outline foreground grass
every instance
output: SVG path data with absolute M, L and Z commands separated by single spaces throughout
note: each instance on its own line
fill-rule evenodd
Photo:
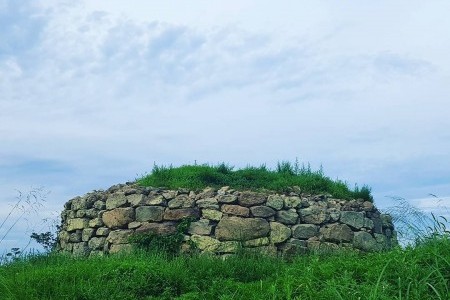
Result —
M 187 165 L 179 167 L 173 167 L 155 166 L 150 174 L 142 177 L 137 180 L 140 185 L 147 186 L 173 188 L 179 188 L 202 189 L 208 186 L 218 187 L 229 186 L 235 189 L 247 189 L 254 190 L 265 189 L 277 191 L 285 191 L 294 186 L 300 187 L 302 191 L 313 194 L 324 193 L 331 193 L 335 198 L 348 199 L 353 199 L 360 198 L 371 201 L 373 200 L 369 186 L 364 186 L 360 188 L 356 185 L 354 189 L 350 189 L 345 182 L 338 180 L 333 180 L 323 174 L 322 170 L 316 171 L 312 171 L 309 166 L 299 166 L 298 162 L 293 163 L 287 162 L 280 162 L 275 170 L 270 170 L 264 166 L 256 167 L 249 166 L 243 169 L 235 170 L 231 167 L 223 163 L 216 166 L 204 165 Z
M 450 299 L 449 287 L 450 273 L 450 240 L 446 238 L 436 238 L 413 248 L 397 249 L 389 252 L 368 254 L 343 253 L 332 255 L 312 255 L 300 256 L 289 262 L 280 259 L 261 256 L 241 255 L 222 260 L 218 258 L 203 256 L 181 256 L 170 259 L 160 254 L 141 253 L 122 256 L 115 256 L 84 259 L 76 259 L 58 255 L 33 257 L 0 267 L 0 299 L 356 299 Z

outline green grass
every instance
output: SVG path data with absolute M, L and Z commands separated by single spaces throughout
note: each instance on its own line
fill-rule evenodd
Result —
M 365 185 L 361 188 L 357 186 L 353 189 L 349 188 L 346 182 L 339 180 L 333 180 L 323 174 L 322 170 L 312 171 L 310 167 L 299 166 L 298 162 L 293 163 L 287 162 L 280 162 L 275 170 L 270 170 L 264 165 L 257 167 L 249 166 L 245 168 L 236 170 L 224 163 L 213 166 L 205 164 L 203 165 L 186 165 L 179 167 L 175 167 L 155 166 L 150 174 L 143 176 L 137 180 L 137 183 L 143 186 L 163 187 L 174 189 L 180 188 L 197 189 L 202 189 L 208 186 L 215 187 L 229 186 L 235 189 L 263 190 L 271 190 L 281 192 L 288 191 L 290 187 L 299 186 L 302 192 L 314 194 L 323 193 L 328 193 L 337 198 L 344 199 L 354 199 L 361 198 L 365 200 L 373 201 L 370 188 Z
M 92 258 L 73 258 L 61 255 L 33 256 L 0 267 L 0 298 L 5 300 L 14 299 L 315 299 L 421 299 L 450 299 L 449 285 L 450 281 L 450 240 L 445 236 L 433 238 L 413 247 L 402 249 L 398 248 L 389 252 L 365 254 L 348 253 L 338 253 L 334 255 L 311 254 L 297 257 L 292 261 L 286 261 L 279 258 L 244 254 L 223 259 L 206 256 L 179 256 L 172 258 L 156 253 L 139 253 Z

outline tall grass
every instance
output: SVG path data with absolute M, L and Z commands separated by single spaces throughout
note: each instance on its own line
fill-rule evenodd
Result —
M 127 255 L 112 255 L 107 257 L 75 258 L 59 255 L 31 257 L 0 268 L 0 295 L 5 299 L 351 299 L 421 299 L 449 299 L 450 263 L 450 240 L 446 237 L 435 237 L 419 246 L 379 253 L 366 254 L 350 253 L 337 253 L 333 255 L 311 254 L 297 257 L 291 262 L 278 258 L 245 253 L 224 259 L 204 255 L 170 257 L 160 253 L 150 253 L 138 252 Z
M 236 189 L 245 189 L 258 190 L 265 189 L 283 192 L 294 186 L 299 186 L 302 192 L 311 193 L 328 193 L 337 198 L 348 199 L 361 198 L 366 200 L 373 201 L 370 188 L 365 185 L 361 188 L 357 186 L 353 189 L 349 188 L 346 182 L 339 180 L 333 180 L 323 174 L 322 168 L 316 171 L 312 171 L 310 166 L 300 165 L 297 160 L 294 164 L 283 160 L 283 162 L 278 163 L 276 170 L 271 170 L 264 165 L 258 167 L 248 166 L 242 169 L 234 170 L 234 167 L 223 163 L 216 165 L 184 165 L 180 167 L 166 166 L 159 166 L 155 165 L 151 173 L 136 180 L 140 185 L 157 187 L 201 189 L 210 186 L 214 187 L 229 186 Z

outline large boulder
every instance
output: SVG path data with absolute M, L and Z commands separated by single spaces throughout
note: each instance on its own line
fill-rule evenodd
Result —
M 107 227 L 112 228 L 125 228 L 127 224 L 133 221 L 135 217 L 135 213 L 134 208 L 117 208 L 110 211 L 107 211 L 103 213 L 102 218 L 103 222 Z
M 321 229 L 321 233 L 325 241 L 335 242 L 339 243 L 344 242 L 350 242 L 353 240 L 354 234 L 350 227 L 344 224 L 331 224 Z
M 309 207 L 304 209 L 300 209 L 300 213 L 302 222 L 304 223 L 315 224 L 319 225 L 327 222 L 330 220 L 330 216 L 328 211 L 324 208 L 318 207 Z
M 340 222 L 348 225 L 356 229 L 361 229 L 365 224 L 365 217 L 363 212 L 349 211 L 342 211 L 341 213 Z
M 176 223 L 174 222 L 153 223 L 150 222 L 144 222 L 140 227 L 136 229 L 135 233 L 150 233 L 160 235 L 164 235 L 171 234 L 176 232 Z
M 220 240 L 233 240 L 242 241 L 254 239 L 267 236 L 270 230 L 270 226 L 268 222 L 261 218 L 251 218 L 229 217 L 223 217 L 218 224 L 215 231 L 215 236 Z
M 88 227 L 89 221 L 88 219 L 80 218 L 76 218 L 74 219 L 70 219 L 68 220 L 67 231 L 69 232 L 74 231 L 79 229 L 83 229 L 87 227 Z
M 249 208 L 238 205 L 224 204 L 223 206 L 222 204 L 221 211 L 224 213 L 238 216 L 247 217 L 249 216 L 249 212 L 250 212 Z
M 180 208 L 178 209 L 174 209 L 166 210 L 164 214 L 164 220 L 181 220 L 185 218 L 193 218 L 197 219 L 200 217 L 200 213 L 198 209 L 196 208 Z
M 165 208 L 164 207 L 156 206 L 141 206 L 136 208 L 136 221 L 141 222 L 151 221 L 156 222 L 162 221 Z
M 275 215 L 275 210 L 267 206 L 253 206 L 255 207 L 251 207 L 250 209 L 252 216 L 256 217 L 260 217 L 265 218 Z
M 319 227 L 317 225 L 309 224 L 299 224 L 292 227 L 293 235 L 294 238 L 299 239 L 308 239 L 312 237 L 317 236 L 319 231 Z
M 362 250 L 368 252 L 381 250 L 382 248 L 383 247 L 379 244 L 377 242 L 372 236 L 372 235 L 366 232 L 362 231 L 360 232 L 355 232 L 354 237 L 353 243 L 354 247 Z
M 298 218 L 299 216 L 294 208 L 289 210 L 285 210 L 277 211 L 276 216 L 276 220 L 281 223 L 289 225 L 292 225 L 297 224 Z
M 266 201 L 266 195 L 262 193 L 260 193 L 245 191 L 247 192 L 243 192 L 239 195 L 238 200 L 239 205 L 245 206 L 247 207 L 264 204 Z
M 279 195 L 269 195 L 267 199 L 267 201 L 266 205 L 276 210 L 280 210 L 283 208 L 284 204 L 284 199 Z
M 280 223 L 276 222 L 270 222 L 270 230 L 271 228 L 270 235 L 270 241 L 274 244 L 281 243 L 287 240 L 291 237 L 291 229 L 288 227 Z
M 123 206 L 127 203 L 127 199 L 124 193 L 116 193 L 109 195 L 106 201 L 106 209 L 112 209 L 117 208 Z

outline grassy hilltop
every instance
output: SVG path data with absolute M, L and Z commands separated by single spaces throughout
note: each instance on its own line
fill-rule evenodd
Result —
M 137 181 L 140 185 L 157 187 L 201 189 L 207 186 L 215 187 L 228 186 L 235 189 L 242 189 L 259 190 L 263 189 L 276 191 L 280 192 L 287 191 L 294 186 L 300 187 L 301 191 L 309 194 L 330 193 L 334 198 L 347 199 L 355 199 L 359 198 L 370 201 L 373 201 L 370 188 L 365 185 L 361 188 L 355 186 L 353 190 L 348 187 L 347 183 L 340 180 L 333 180 L 323 174 L 322 169 L 313 172 L 309 166 L 299 166 L 298 162 L 293 163 L 287 162 L 280 162 L 275 170 L 270 170 L 264 165 L 257 167 L 249 166 L 245 168 L 236 170 L 225 163 L 213 166 L 205 164 L 203 165 L 185 165 L 180 167 L 176 167 L 155 166 L 150 174 L 141 177 Z
M 92 299 L 131 300 L 137 299 L 224 300 L 236 299 L 309 300 L 333 299 L 348 300 L 413 300 L 450 299 L 450 233 L 440 219 L 432 217 L 437 224 L 425 233 L 417 233 L 416 243 L 404 248 L 398 247 L 389 251 L 373 253 L 360 253 L 353 251 L 326 253 L 315 252 L 290 258 L 272 257 L 243 250 L 225 259 L 208 255 L 186 254 L 140 250 L 130 253 L 83 258 L 66 256 L 60 253 L 37 254 L 13 258 L 10 262 L 0 266 L 0 299 L 10 300 L 17 299 L 69 299 L 88 300 Z M 311 171 L 309 167 L 283 162 L 274 171 L 262 166 L 257 168 L 252 167 L 236 170 L 224 164 L 214 166 L 204 165 L 184 166 L 177 168 L 155 166 L 152 173 L 136 180 L 140 185 L 157 187 L 201 189 L 207 186 L 228 186 L 237 189 L 288 191 L 291 186 L 298 186 L 305 193 L 328 193 L 337 198 L 350 199 L 354 198 L 373 199 L 367 186 L 351 189 L 344 182 L 326 177 L 321 171 Z

